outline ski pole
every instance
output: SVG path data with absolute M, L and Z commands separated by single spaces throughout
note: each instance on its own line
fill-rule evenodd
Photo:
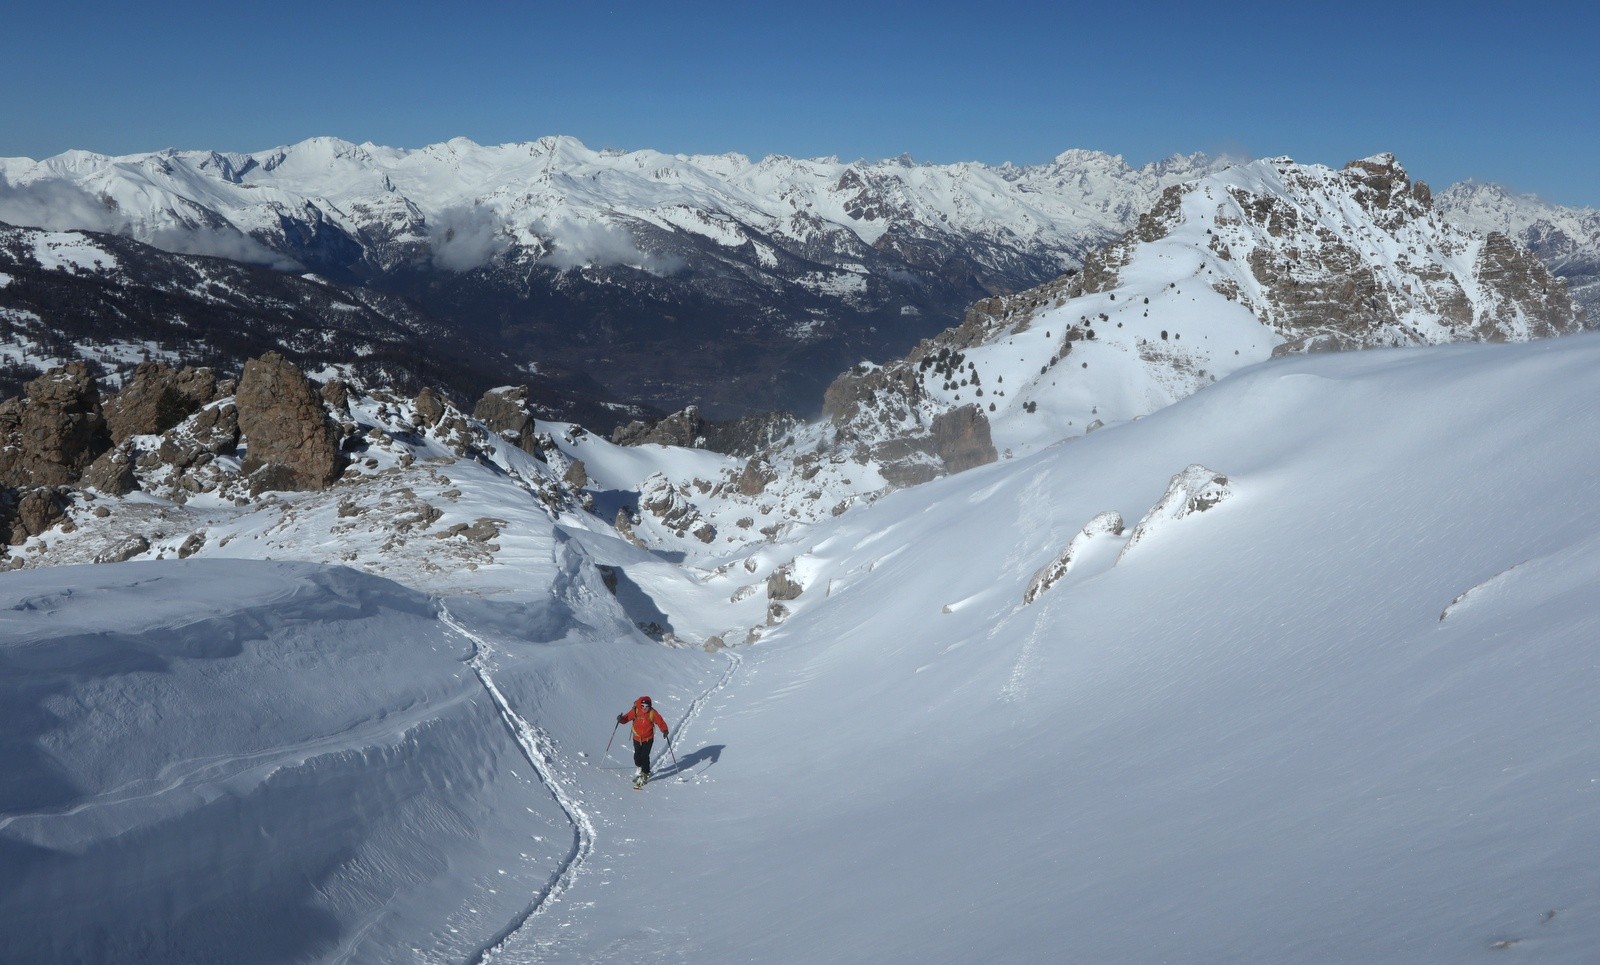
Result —
M 670 736 L 665 744 L 672 758 L 674 766 L 674 771 L 681 771 L 681 767 L 672 748 L 671 739 Z
M 608 758 L 609 754 L 609 749 L 614 738 L 616 732 L 620 725 L 619 721 L 618 723 L 614 725 L 613 731 L 608 740 L 605 753 L 603 756 Z

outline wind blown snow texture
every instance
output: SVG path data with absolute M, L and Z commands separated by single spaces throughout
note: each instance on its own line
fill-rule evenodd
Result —
M 497 574 L 494 599 L 450 598 L 447 623 L 423 593 L 340 568 L 213 559 L 35 570 L 0 579 L 0 735 L 7 765 L 0 807 L 0 932 L 26 958 L 438 961 L 488 955 L 492 961 L 1474 961 L 1503 946 L 1553 961 L 1587 961 L 1600 943 L 1600 823 L 1600 699 L 1599 337 L 1298 357 L 1251 367 L 1141 420 L 925 485 L 694 568 L 650 563 L 602 532 L 552 520 L 546 559 L 530 554 L 523 579 Z M 735 660 L 647 643 L 601 584 L 595 562 L 618 562 L 635 591 L 681 627 L 734 623 L 733 589 L 789 558 L 802 591 L 789 618 Z M 1173 475 L 1197 463 L 1228 477 L 1228 498 L 1185 517 L 1152 520 L 1137 551 L 1117 560 L 1124 537 L 1100 532 L 1058 580 L 1025 605 L 1027 586 L 1099 513 L 1118 512 L 1131 529 L 1160 504 Z M 626 751 L 600 754 L 616 713 L 641 692 L 653 695 L 673 726 L 673 751 L 645 792 L 628 790 Z M 474 638 L 494 651 L 484 668 L 512 714 L 543 736 L 541 774 L 470 662 Z

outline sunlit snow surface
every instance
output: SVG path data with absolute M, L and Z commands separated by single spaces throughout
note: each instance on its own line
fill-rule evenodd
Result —
M 1600 947 L 1600 744 L 1600 402 L 1600 338 L 1584 336 L 1548 342 L 1304 357 L 1256 366 L 1142 420 L 890 496 L 759 550 L 762 559 L 796 559 L 794 614 L 755 645 L 720 654 L 658 646 L 636 632 L 592 564 L 607 555 L 669 621 L 720 626 L 724 577 L 627 557 L 600 538 L 553 522 L 542 562 L 530 542 L 525 585 L 496 572 L 493 598 L 434 598 L 376 577 L 308 564 L 213 559 L 35 570 L 0 577 L 0 939 L 21 960 L 501 961 L 1471 961 L 1501 953 L 1580 963 Z M 1022 593 L 1099 512 L 1117 511 L 1133 528 L 1193 463 L 1226 475 L 1231 496 L 1207 511 L 1165 520 L 1118 562 L 1119 538 L 1101 537 L 1032 605 Z M 625 749 L 602 753 L 618 710 L 650 692 L 675 732 L 650 787 L 630 791 Z

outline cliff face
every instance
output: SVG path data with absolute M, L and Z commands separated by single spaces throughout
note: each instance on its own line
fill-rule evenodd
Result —
M 1413 180 L 1391 154 L 1354 161 L 1339 171 L 1280 160 L 1262 162 L 1170 190 L 1129 235 L 1088 258 L 1076 294 L 1108 293 L 1125 284 L 1125 270 L 1143 247 L 1174 240 L 1202 241 L 1217 264 L 1200 265 L 1207 287 L 1243 306 L 1282 339 L 1278 352 L 1469 340 L 1496 341 L 1550 336 L 1582 329 L 1583 319 L 1563 284 L 1540 261 L 1501 233 L 1476 236 L 1447 221 L 1435 210 L 1427 184 Z
M 1392 155 L 1382 154 L 1334 170 L 1280 159 L 1259 161 L 1167 189 L 1122 238 L 1086 256 L 1082 271 L 1020 293 L 978 301 L 960 325 L 922 343 L 902 360 L 850 370 L 829 388 L 825 410 L 842 445 L 862 445 L 896 477 L 914 480 L 949 468 L 937 455 L 935 420 L 968 408 L 1000 451 L 1021 451 L 1152 412 L 1247 364 L 1287 353 L 1475 341 L 1519 341 L 1580 331 L 1585 320 L 1563 283 L 1526 249 L 1502 233 L 1473 234 L 1444 219 L 1434 208 L 1428 185 L 1412 179 Z

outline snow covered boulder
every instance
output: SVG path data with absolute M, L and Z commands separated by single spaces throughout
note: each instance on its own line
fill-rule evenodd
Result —
M 1193 464 L 1171 478 L 1166 495 L 1140 520 L 1118 558 L 1119 563 L 1142 542 L 1164 526 L 1213 508 L 1233 495 L 1228 477 L 1199 464 Z
M 803 593 L 804 586 L 795 579 L 795 566 L 793 560 L 789 563 L 779 568 L 769 575 L 766 586 L 769 600 L 774 601 L 791 601 L 798 598 Z
M 1050 563 L 1036 572 L 1024 594 L 1023 604 L 1031 604 L 1043 593 L 1069 573 L 1075 561 L 1081 558 L 1083 551 L 1091 541 L 1108 537 L 1120 537 L 1124 530 L 1123 516 L 1115 512 L 1103 512 L 1098 514 L 1076 534 L 1068 546 Z
M 651 515 L 665 528 L 679 537 L 692 536 L 708 545 L 716 536 L 715 526 L 703 517 L 684 489 L 675 486 L 661 473 L 655 473 L 644 481 L 641 487 L 640 498 L 641 509 Z

